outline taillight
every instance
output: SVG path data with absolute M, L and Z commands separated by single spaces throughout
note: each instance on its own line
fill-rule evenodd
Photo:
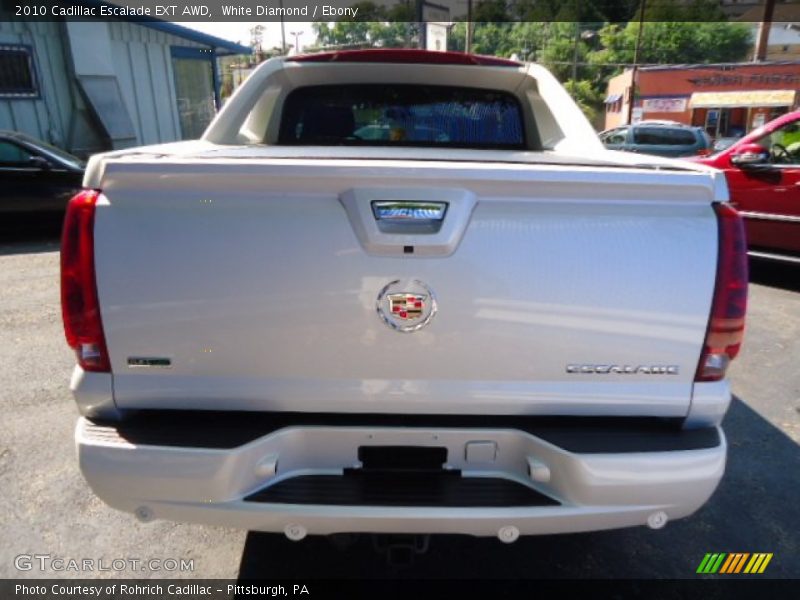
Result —
M 67 343 L 76 351 L 78 362 L 85 371 L 110 372 L 110 364 L 103 331 L 96 285 L 94 255 L 94 231 L 95 209 L 99 191 L 85 190 L 80 192 L 69 201 L 63 227 L 61 249 L 61 289 L 62 313 Z
M 717 215 L 719 235 L 719 249 L 715 289 L 707 332 L 695 379 L 695 381 L 716 381 L 724 379 L 729 362 L 737 356 L 743 339 L 747 298 L 748 274 L 747 249 L 743 222 L 736 210 L 727 204 L 715 204 L 714 209 Z
M 696 155 L 701 156 L 709 156 L 713 153 L 712 152 L 711 148 L 701 148 L 697 150 Z

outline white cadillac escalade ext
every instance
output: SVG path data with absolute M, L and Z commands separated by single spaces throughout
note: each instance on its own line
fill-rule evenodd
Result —
M 285 533 L 292 539 L 341 532 L 463 533 L 514 541 L 518 536 L 643 525 L 657 528 L 694 512 L 710 498 L 724 472 L 727 445 L 719 424 L 731 400 L 725 370 L 742 342 L 747 289 L 747 269 L 741 220 L 727 204 L 725 176 L 703 167 L 606 151 L 575 104 L 549 73 L 538 66 L 469 55 L 394 50 L 344 52 L 269 60 L 257 69 L 228 102 L 200 140 L 110 153 L 91 158 L 83 191 L 70 202 L 62 245 L 62 301 L 67 340 L 79 357 L 70 385 L 81 413 L 76 433 L 80 467 L 93 491 L 111 506 L 148 519 L 174 519 Z

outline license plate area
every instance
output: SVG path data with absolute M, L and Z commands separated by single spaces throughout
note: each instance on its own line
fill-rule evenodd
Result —
M 358 471 L 362 473 L 407 473 L 411 472 L 420 473 L 437 473 L 445 472 L 444 466 L 448 459 L 448 449 L 444 447 L 410 446 L 359 446 L 358 451 L 358 459 L 362 466 Z

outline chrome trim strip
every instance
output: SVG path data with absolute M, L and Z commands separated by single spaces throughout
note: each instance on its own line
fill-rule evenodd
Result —
M 756 258 L 771 260 L 800 265 L 800 257 L 796 257 L 792 256 L 777 254 L 759 251 L 748 251 L 748 255 L 751 257 Z
M 739 211 L 739 214 L 746 218 L 763 220 L 767 220 L 785 222 L 800 223 L 800 216 L 782 215 L 778 215 L 767 213 L 752 211 Z

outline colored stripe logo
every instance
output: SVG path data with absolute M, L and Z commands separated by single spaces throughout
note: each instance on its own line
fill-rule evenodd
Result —
M 697 574 L 763 574 L 767 566 L 773 557 L 773 553 L 707 553 L 696 570 Z

